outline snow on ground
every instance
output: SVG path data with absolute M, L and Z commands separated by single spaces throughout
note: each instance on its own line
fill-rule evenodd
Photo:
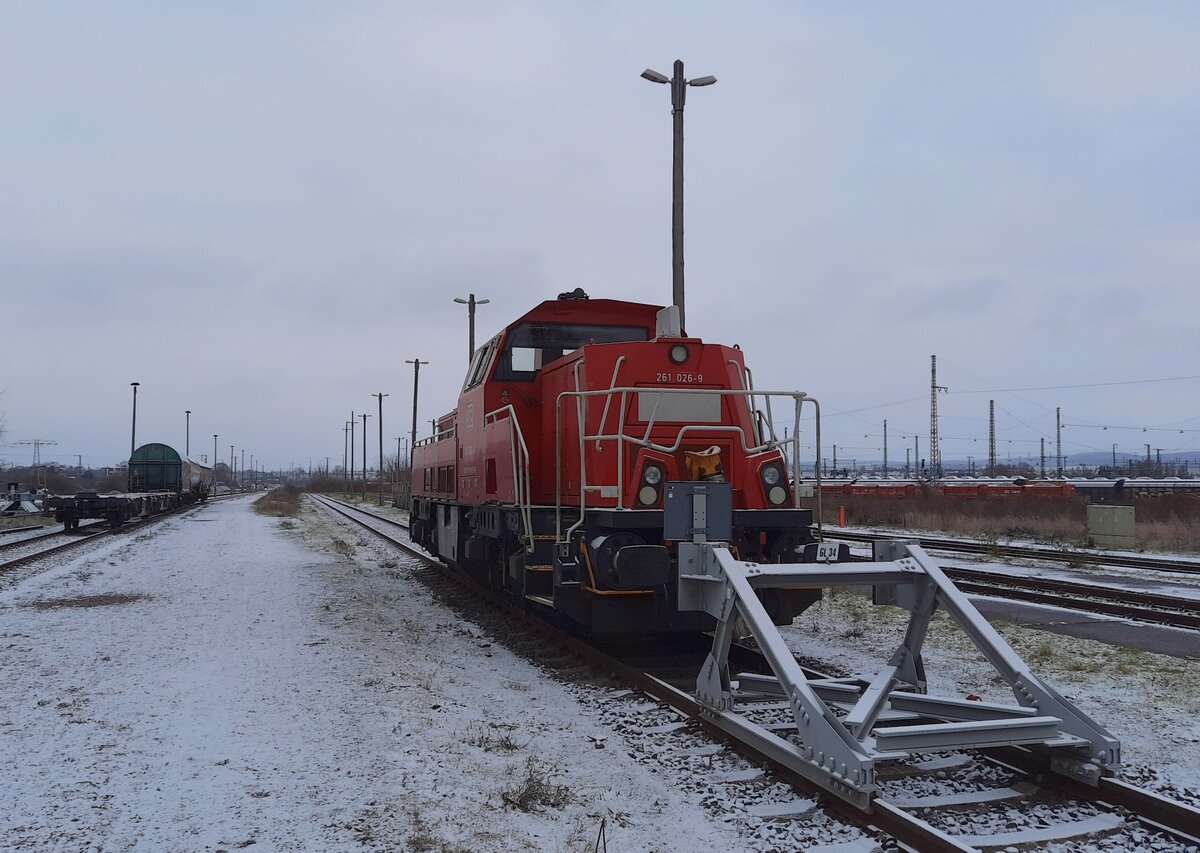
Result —
M 178 516 L 129 537 L 119 537 L 0 593 L 0 846 L 0 850 L 426 850 L 431 851 L 592 850 L 603 820 L 609 850 L 761 850 L 850 841 L 862 850 L 873 846 L 817 810 L 796 822 L 771 818 L 781 811 L 805 812 L 786 791 L 693 734 L 652 702 L 605 687 L 560 684 L 449 613 L 410 574 L 411 564 L 311 509 L 294 521 L 261 517 L 237 499 Z M 750 816 L 729 817 L 740 803 Z
M 1154 783 L 1195 803 L 1200 803 L 1200 693 L 1200 661 L 1163 655 L 1040 631 L 1002 622 L 992 624 L 1038 675 L 1120 739 L 1127 776 L 1137 784 Z M 843 668 L 847 673 L 876 673 L 901 641 L 908 614 L 891 607 L 873 607 L 868 596 L 845 590 L 835 590 L 782 631 L 791 648 L 799 654 Z M 961 698 L 973 693 L 988 701 L 1015 703 L 1012 692 L 947 615 L 939 610 L 932 622 L 923 654 L 931 693 Z

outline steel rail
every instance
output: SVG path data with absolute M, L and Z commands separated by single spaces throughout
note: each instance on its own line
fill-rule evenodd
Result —
M 999 557 L 1008 557 L 1043 560 L 1076 564 L 1086 564 L 1140 569 L 1188 574 L 1200 574 L 1200 560 L 1175 559 L 1112 554 L 1104 552 L 1080 551 L 972 542 L 960 540 L 921 536 L 904 537 L 900 534 L 900 538 L 917 539 L 925 549 Z M 856 542 L 869 542 L 890 537 L 877 534 L 833 530 L 827 532 L 826 538 L 833 540 L 844 540 Z
M 24 537 L 13 541 L 0 542 L 0 551 L 11 550 L 21 546 L 64 535 L 69 535 L 72 531 L 66 531 L 59 526 L 46 532 L 31 536 Z M 78 530 L 83 531 L 104 525 L 105 521 L 94 521 L 88 524 L 81 524 Z
M 1044 582 L 1040 579 L 980 572 L 947 567 L 946 574 L 955 580 L 956 586 L 965 593 L 1033 603 L 1092 614 L 1106 615 L 1147 623 L 1194 630 L 1200 629 L 1200 601 L 1132 592 L 1127 597 L 1125 590 L 1105 588 L 1090 584 L 1073 584 L 1069 582 Z
M 1153 829 L 1163 830 L 1182 843 L 1190 845 L 1200 845 L 1200 809 L 1149 790 L 1138 787 L 1118 778 L 1102 777 L 1097 788 L 1054 773 L 1055 789 L 1068 796 L 1095 804 L 1105 804 L 1126 809 L 1138 820 Z M 991 761 L 1034 777 L 1044 777 L 1052 773 L 1049 758 L 1043 754 L 1021 747 L 982 748 L 979 752 Z
M 0 536 L 37 529 L 44 526 L 42 525 L 27 525 L 25 526 L 13 527 L 0 529 Z

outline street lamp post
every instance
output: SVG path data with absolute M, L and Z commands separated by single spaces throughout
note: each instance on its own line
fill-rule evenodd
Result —
M 355 441 L 354 430 L 356 414 L 352 411 L 349 423 L 350 430 L 349 434 L 350 438 L 350 465 L 349 472 L 350 494 L 352 497 L 354 490 L 353 482 L 355 478 Z
M 378 417 L 379 439 L 379 498 L 378 505 L 383 507 L 383 436 L 382 413 L 382 398 L 391 395 L 380 392 L 372 396 L 377 396 L 379 403 Z
M 212 487 L 214 494 L 216 491 L 217 482 L 216 479 L 216 466 L 218 459 L 217 453 L 218 451 L 218 434 L 213 434 L 214 444 L 214 450 L 212 458 L 212 468 L 213 478 Z
M 363 452 L 362 466 L 363 496 L 365 502 L 367 486 L 367 457 L 365 448 L 366 446 L 366 421 L 371 415 L 362 412 L 361 417 L 363 421 L 363 438 L 362 442 Z
M 185 439 L 185 456 L 190 457 L 190 417 L 191 411 L 186 409 L 185 414 L 186 418 Z
M 348 436 L 352 425 L 345 421 L 343 424 L 344 443 L 343 466 L 343 494 L 348 497 L 348 452 L 349 440 Z
M 244 448 L 241 451 L 241 466 L 239 482 L 241 489 L 244 493 L 246 484 L 245 474 L 246 468 L 245 458 L 246 452 Z
M 130 383 L 133 389 L 132 423 L 131 428 L 131 447 L 129 461 L 127 468 L 127 491 L 132 491 L 132 459 L 136 446 L 136 410 L 137 390 L 140 383 L 135 381 Z
M 711 75 L 689 80 L 684 77 L 684 62 L 676 60 L 673 67 L 673 78 L 647 68 L 640 76 L 652 82 L 671 85 L 671 96 L 673 123 L 673 180 L 672 203 L 672 270 L 673 304 L 678 307 L 681 330 L 685 328 L 684 289 L 683 225 L 684 217 L 683 188 L 684 177 L 683 160 L 683 116 L 687 86 L 708 86 L 718 81 Z
M 235 449 L 234 445 L 230 445 L 230 491 L 232 492 L 237 485 L 235 461 Z
M 475 310 L 477 305 L 488 304 L 490 300 L 486 299 L 476 300 L 475 296 L 472 292 L 467 299 L 458 298 L 454 298 L 455 303 L 468 305 L 469 323 L 469 345 L 468 362 L 470 363 L 475 350 Z
M 415 358 L 404 362 L 414 366 L 414 384 L 411 438 L 409 448 L 410 455 L 414 452 L 417 439 L 418 405 L 419 371 L 420 365 L 429 363 Z

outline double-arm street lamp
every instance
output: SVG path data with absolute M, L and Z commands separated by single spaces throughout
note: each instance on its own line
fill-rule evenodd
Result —
M 684 179 L 683 162 L 684 137 L 683 132 L 683 118 L 687 86 L 701 87 L 714 84 L 717 80 L 712 75 L 689 80 L 684 77 L 684 62 L 676 60 L 673 67 L 673 77 L 669 78 L 651 69 L 644 70 L 640 76 L 652 82 L 671 85 L 671 96 L 673 123 L 673 181 L 672 204 L 672 262 L 673 304 L 678 307 L 680 328 L 685 330 L 684 287 L 683 223 L 684 219 L 683 186 Z
M 459 304 L 464 304 L 468 306 L 469 324 L 469 345 L 468 362 L 470 363 L 475 350 L 475 310 L 477 305 L 481 305 L 488 304 L 490 300 L 486 299 L 476 300 L 475 296 L 472 292 L 467 299 L 455 297 L 453 301 Z

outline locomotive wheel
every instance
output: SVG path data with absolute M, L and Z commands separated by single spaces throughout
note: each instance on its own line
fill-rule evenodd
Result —
M 800 532 L 793 531 L 786 533 L 779 537 L 771 547 L 769 557 L 771 563 L 791 563 L 800 562 L 802 551 L 808 539 Z

